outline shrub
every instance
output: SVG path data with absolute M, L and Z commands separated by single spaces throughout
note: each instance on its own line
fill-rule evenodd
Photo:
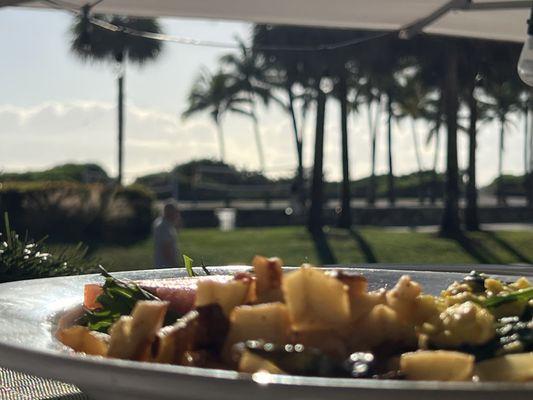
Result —
M 77 164 L 69 163 L 62 165 L 56 166 L 47 170 L 18 173 L 6 173 L 0 174 L 0 181 L 9 182 L 25 182 L 48 181 L 69 181 L 73 182 L 86 183 L 90 182 L 95 183 L 105 183 L 111 181 L 105 170 L 97 164 Z
M 38 237 L 50 234 L 56 239 L 72 241 L 85 240 L 132 241 L 144 238 L 150 231 L 152 215 L 151 208 L 153 197 L 146 189 L 137 186 L 133 187 L 119 188 L 98 184 L 83 184 L 71 182 L 13 182 L 4 184 L 0 190 L 0 210 L 9 212 L 15 229 L 20 232 L 28 230 Z
M 503 176 L 495 178 L 490 184 L 483 189 L 486 192 L 494 195 L 498 194 L 499 189 L 501 189 L 504 195 L 513 196 L 524 196 L 526 193 L 526 188 L 525 183 L 526 181 L 524 176 L 508 175 L 503 175 Z
M 128 187 L 122 187 L 117 189 L 114 193 L 105 211 L 102 229 L 103 239 L 108 241 L 123 242 L 128 242 L 149 236 L 154 215 L 152 205 L 154 197 L 153 193 L 141 185 L 136 184 Z
M 40 278 L 57 276 L 76 275 L 84 273 L 91 273 L 97 271 L 97 261 L 87 258 L 87 247 L 80 243 L 75 247 L 55 255 L 50 253 L 45 243 L 46 237 L 36 241 L 29 239 L 28 235 L 21 237 L 16 231 L 11 229 L 7 212 L 4 215 L 4 234 L 0 233 L 0 283 L 26 279 Z

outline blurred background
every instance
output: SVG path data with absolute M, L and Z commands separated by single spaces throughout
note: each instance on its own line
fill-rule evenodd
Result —
M 388 32 L 282 26 L 174 18 L 164 19 L 98 16 L 99 25 L 90 22 L 88 12 L 74 16 L 64 11 L 0 8 L 0 191 L 3 250 L 0 246 L 0 281 L 90 271 L 99 263 L 112 270 L 153 268 L 152 223 L 167 199 L 177 200 L 182 218 L 178 241 L 181 252 L 206 265 L 248 263 L 255 254 L 282 257 L 286 263 L 457 263 L 532 264 L 533 172 L 530 89 L 518 79 L 516 67 L 522 43 L 421 35 L 405 41 Z M 161 41 L 135 32 L 160 34 Z

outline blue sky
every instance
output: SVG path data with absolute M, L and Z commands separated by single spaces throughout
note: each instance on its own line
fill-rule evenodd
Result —
M 42 168 L 69 161 L 92 161 L 100 163 L 112 174 L 116 174 L 116 104 L 116 85 L 114 67 L 110 65 L 84 63 L 70 54 L 68 31 L 72 17 L 64 12 L 7 8 L 0 10 L 0 48 L 3 56 L 0 62 L 0 171 L 17 171 Z M 168 169 L 177 163 L 200 157 L 216 158 L 217 154 L 215 131 L 207 115 L 201 115 L 184 122 L 179 116 L 185 107 L 187 93 L 195 77 L 204 65 L 214 70 L 218 59 L 226 50 L 166 43 L 162 57 L 140 69 L 129 65 L 126 75 L 127 112 L 126 129 L 126 176 L 129 181 L 142 174 Z M 273 175 L 288 174 L 295 165 L 295 152 L 288 118 L 276 108 L 261 112 L 261 128 L 267 156 L 267 169 Z M 231 41 L 237 36 L 247 38 L 251 28 L 250 24 L 241 23 L 176 19 L 163 19 L 162 23 L 167 34 L 210 40 Z M 224 124 L 227 141 L 227 161 L 244 168 L 258 168 L 250 120 L 232 115 L 225 117 Z M 325 163 L 326 177 L 333 179 L 340 178 L 338 105 L 329 101 L 326 128 Z M 359 178 L 369 173 L 369 142 L 365 115 L 352 119 L 351 153 L 354 175 Z M 479 180 L 485 184 L 496 175 L 497 133 L 495 127 L 488 125 L 480 131 L 479 164 Z M 409 124 L 405 123 L 396 128 L 395 139 L 396 170 L 399 174 L 416 170 Z M 523 135 L 521 129 L 511 131 L 507 137 L 506 172 L 520 174 L 522 170 Z M 307 122 L 305 154 L 306 165 L 312 164 L 312 116 Z M 378 171 L 385 171 L 384 138 L 382 133 L 378 158 Z M 466 140 L 462 135 L 459 139 L 460 164 L 466 165 Z M 430 166 L 433 148 L 424 148 L 423 158 L 426 168 Z M 419 130 L 422 135 L 425 127 L 421 124 Z

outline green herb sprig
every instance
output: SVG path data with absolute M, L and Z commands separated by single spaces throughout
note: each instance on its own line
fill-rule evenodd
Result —
M 183 255 L 184 265 L 187 271 L 187 273 L 189 277 L 193 277 L 198 276 L 194 271 L 193 266 L 194 260 L 190 257 L 186 255 Z M 207 268 L 202 259 L 201 267 L 205 274 L 206 275 L 211 275 L 211 273 Z
M 133 309 L 137 301 L 142 300 L 160 300 L 158 297 L 145 290 L 135 283 L 130 281 L 117 279 L 111 275 L 100 265 L 101 274 L 105 277 L 105 282 L 102 288 L 102 294 L 98 296 L 97 301 L 102 307 L 96 310 L 86 310 L 85 314 L 78 322 L 92 330 L 107 333 L 110 327 L 123 315 L 129 315 Z
M 485 300 L 484 306 L 488 308 L 494 308 L 504 304 L 511 303 L 517 301 L 522 301 L 526 302 L 533 299 L 533 287 L 522 289 L 509 293 L 510 294 L 492 296 Z

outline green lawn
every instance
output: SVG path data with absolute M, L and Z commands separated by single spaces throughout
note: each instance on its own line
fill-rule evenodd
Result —
M 466 242 L 461 244 L 454 240 L 440 238 L 435 234 L 411 232 L 398 232 L 376 228 L 364 228 L 355 233 L 337 229 L 332 229 L 327 232 L 327 239 L 337 263 L 379 262 L 384 263 L 447 263 L 454 264 L 499 263 L 503 264 L 518 263 L 533 263 L 533 231 L 481 233 L 469 234 Z M 221 232 L 216 229 L 186 229 L 181 232 L 180 249 L 199 263 L 203 260 L 206 265 L 242 264 L 248 263 L 255 254 L 280 257 L 289 265 L 296 265 L 306 261 L 313 263 L 321 262 L 311 238 L 304 227 L 282 227 L 278 228 L 244 228 L 229 232 Z M 128 246 L 99 246 L 91 248 L 91 254 L 102 261 L 111 271 L 152 268 L 152 240 L 147 240 Z

